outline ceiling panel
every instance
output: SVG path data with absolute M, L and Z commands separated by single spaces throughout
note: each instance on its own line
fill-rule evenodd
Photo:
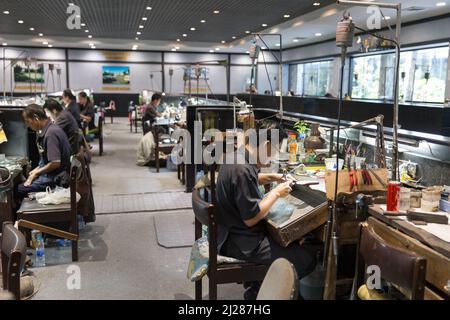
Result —
M 232 36 L 239 38 L 245 36 L 245 30 L 256 32 L 266 28 L 261 26 L 265 22 L 269 27 L 288 20 L 282 16 L 289 13 L 291 19 L 319 8 L 312 5 L 316 0 L 181 0 L 33 0 L 0 0 L 0 29 L 3 34 L 34 34 L 43 33 L 47 36 L 77 37 L 86 38 L 90 33 L 94 38 L 128 39 L 135 39 L 137 30 L 143 33 L 138 37 L 143 40 L 166 40 L 173 41 L 178 38 L 185 40 L 199 42 L 209 42 L 232 41 Z M 81 30 L 70 30 L 66 27 L 67 7 L 70 2 L 80 7 L 82 22 L 86 23 L 86 27 Z M 332 0 L 321 0 L 322 7 L 335 2 Z M 10 11 L 9 16 L 1 13 L 6 10 Z M 24 24 L 17 24 L 18 19 L 24 20 Z M 186 38 L 181 37 L 183 33 L 189 34 Z M 214 14 L 213 10 L 219 10 L 220 14 Z M 190 31 L 190 27 L 195 27 L 197 31 Z M 146 10 L 146 6 L 151 6 L 152 10 Z M 148 21 L 143 21 L 141 17 L 147 17 Z M 139 29 L 140 24 L 144 25 L 144 29 Z M 199 23 L 203 18 L 207 23 Z M 36 29 L 30 32 L 30 26 Z M 89 29 L 89 34 L 84 30 Z

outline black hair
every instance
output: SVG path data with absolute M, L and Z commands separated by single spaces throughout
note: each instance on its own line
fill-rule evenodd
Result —
M 88 103 L 90 103 L 90 99 L 88 95 L 87 96 L 86 92 L 83 91 L 79 93 L 78 96 L 84 98 L 86 98 Z
M 37 117 L 40 120 L 44 120 L 48 119 L 48 118 L 43 108 L 40 106 L 36 104 L 31 104 L 27 106 L 23 111 L 24 116 L 29 119 L 32 119 Z
M 66 89 L 65 91 L 64 89 L 62 96 L 64 97 L 68 97 L 70 100 L 75 101 L 76 99 L 71 90 L 70 89 Z
M 258 147 L 264 142 L 268 141 L 272 144 L 276 144 L 276 143 L 280 144 L 283 139 L 288 136 L 287 135 L 285 130 L 282 126 L 279 121 L 276 121 L 263 119 L 255 122 L 254 134 L 256 134 L 256 142 Z M 265 136 L 263 134 L 261 138 L 260 136 L 261 133 L 265 133 L 266 139 L 260 139 Z M 278 131 L 278 135 L 272 135 L 276 129 Z M 246 143 L 249 143 L 249 136 L 246 136 Z M 273 140 L 278 136 L 278 142 Z
M 43 108 L 52 112 L 55 111 L 59 112 L 63 111 L 63 108 L 59 102 L 53 99 L 47 99 L 45 103 L 43 107 Z
M 152 95 L 151 100 L 152 102 L 157 100 L 161 100 L 162 99 L 162 95 L 157 93 L 156 93 Z

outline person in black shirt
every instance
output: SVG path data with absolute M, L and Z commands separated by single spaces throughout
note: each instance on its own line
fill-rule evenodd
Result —
M 262 165 L 258 159 L 257 164 L 250 164 L 247 159 L 258 156 L 260 147 L 267 147 L 270 151 L 271 136 L 269 132 L 267 141 L 259 141 L 258 147 L 253 147 L 247 142 L 245 148 L 247 164 L 223 164 L 219 171 L 216 187 L 216 199 L 218 212 L 219 234 L 218 242 L 220 253 L 227 256 L 255 263 L 270 264 L 278 258 L 283 257 L 290 261 L 295 267 L 300 279 L 314 270 L 315 264 L 315 254 L 307 248 L 300 246 L 298 242 L 292 244 L 285 248 L 276 243 L 266 232 L 264 220 L 273 204 L 280 198 L 287 196 L 292 191 L 291 187 L 294 177 L 288 176 L 285 182 L 282 174 L 264 174 L 259 172 Z M 260 285 L 259 283 L 252 283 L 243 297 L 247 299 L 255 299 Z M 258 187 L 275 181 L 282 182 L 264 196 Z M 272 124 L 259 129 L 276 128 Z
M 47 116 L 43 108 L 35 104 L 31 104 L 24 110 L 22 115 L 25 122 L 28 127 L 37 133 L 37 144 L 40 156 L 39 165 L 30 172 L 26 181 L 18 186 L 18 195 L 19 201 L 26 197 L 28 193 L 33 192 L 45 191 L 46 187 L 54 187 L 59 179 L 67 181 L 68 174 L 70 170 L 70 145 L 67 137 L 63 130 L 51 121 Z
M 150 104 L 145 108 L 144 113 L 142 120 L 143 130 L 144 135 L 151 130 L 152 126 L 155 121 L 157 117 L 161 117 L 161 115 L 157 110 L 157 108 L 160 104 L 162 99 L 161 95 L 156 93 L 152 96 Z
M 76 121 L 80 129 L 82 128 L 81 123 L 82 125 L 82 122 L 80 114 L 80 108 L 76 101 L 75 97 L 70 89 L 67 89 L 63 91 L 63 93 L 62 97 L 64 104 L 65 108 L 70 112 Z
M 44 105 L 44 109 L 50 116 L 54 121 L 65 133 L 69 140 L 71 147 L 71 154 L 74 155 L 78 154 L 80 142 L 80 131 L 77 123 L 72 115 L 69 111 L 65 109 L 55 100 L 49 98 Z

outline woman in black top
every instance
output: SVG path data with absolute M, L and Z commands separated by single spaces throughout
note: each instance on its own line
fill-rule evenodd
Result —
M 70 112 L 76 121 L 79 127 L 81 128 L 81 123 L 80 108 L 76 101 L 75 97 L 70 89 L 65 89 L 62 96 L 65 108 Z

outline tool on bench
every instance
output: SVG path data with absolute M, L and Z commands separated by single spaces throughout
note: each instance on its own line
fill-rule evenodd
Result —
M 410 221 L 415 223 L 417 222 L 421 222 L 441 224 L 448 224 L 448 219 L 447 215 L 434 213 L 430 213 L 417 211 L 408 210 L 405 212 L 401 212 L 385 211 L 383 212 L 384 216 L 389 217 L 397 217 L 406 216 L 409 222 Z

